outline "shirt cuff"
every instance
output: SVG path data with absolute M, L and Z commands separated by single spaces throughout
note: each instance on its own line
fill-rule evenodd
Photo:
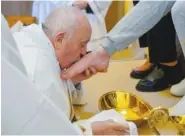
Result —
M 114 43 L 107 37 L 106 37 L 102 39 L 102 41 L 101 45 L 105 50 L 106 51 L 108 52 L 109 56 L 111 56 L 118 50 L 114 47 Z

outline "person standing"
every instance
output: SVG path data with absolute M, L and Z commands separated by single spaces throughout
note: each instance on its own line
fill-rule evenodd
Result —
M 144 64 L 138 67 L 134 68 L 130 74 L 131 78 L 141 79 L 137 85 L 136 84 L 136 89 L 139 91 L 144 91 L 148 92 L 155 91 L 161 91 L 166 89 L 173 85 L 178 83 L 184 78 L 182 74 L 182 68 L 181 70 L 179 63 L 178 65 L 176 46 L 176 35 L 174 26 L 172 20 L 171 13 L 169 13 L 163 17 L 151 30 L 146 33 L 139 39 L 140 43 L 140 46 L 143 47 L 148 46 L 149 53 L 149 57 L 148 58 Z M 135 4 L 137 4 L 137 1 L 134 1 Z M 166 46 L 168 46 L 168 49 L 166 49 Z
M 172 15 L 173 22 L 183 51 L 185 54 L 185 32 L 183 28 L 185 28 L 184 21 L 185 23 L 185 17 L 184 19 L 185 13 L 185 7 L 184 9 L 185 2 L 183 1 L 140 1 L 128 14 L 121 19 L 108 35 L 102 37 L 101 42 L 101 47 L 89 54 L 84 57 L 78 62 L 64 72 L 62 74 L 62 78 L 65 79 L 69 79 L 77 74 L 81 73 L 82 72 L 87 68 L 91 66 L 92 67 L 96 68 L 99 72 L 103 71 L 108 68 L 110 56 L 114 54 L 117 50 L 122 50 L 127 47 L 130 43 L 138 38 L 147 32 L 155 26 L 161 19 L 167 13 L 171 11 Z M 182 91 L 181 94 L 184 95 L 185 91 Z M 166 50 L 168 49 L 168 45 L 166 45 Z M 184 78 L 182 82 L 185 80 Z

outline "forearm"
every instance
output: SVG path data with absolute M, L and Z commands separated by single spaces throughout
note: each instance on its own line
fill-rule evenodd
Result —
M 104 37 L 100 40 L 102 40 L 102 44 L 101 46 L 108 52 L 110 56 L 116 52 L 118 50 L 122 50 L 131 44 L 131 42 L 135 40 L 151 29 L 154 25 L 156 25 L 165 14 L 170 11 L 174 3 L 174 1 L 140 1 L 136 6 L 132 8 L 130 12 L 118 22 L 116 26 Z

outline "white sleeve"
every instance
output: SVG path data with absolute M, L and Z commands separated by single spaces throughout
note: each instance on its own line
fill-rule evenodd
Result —
M 129 11 L 114 27 L 108 34 L 108 35 L 102 37 L 102 46 L 109 54 L 111 56 L 117 51 L 123 50 L 125 48 L 132 42 L 139 38 L 141 36 L 148 31 L 159 22 L 161 18 L 169 12 L 170 12 L 172 7 L 175 2 L 176 1 L 150 1 L 140 0 L 140 2 Z

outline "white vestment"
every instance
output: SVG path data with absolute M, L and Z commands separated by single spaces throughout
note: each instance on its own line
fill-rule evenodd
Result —
M 13 35 L 15 39 L 23 59 L 23 62 L 26 68 L 29 77 L 32 82 L 36 85 L 36 89 L 41 92 L 44 96 L 51 100 L 56 107 L 62 111 L 71 119 L 73 116 L 73 111 L 71 98 L 72 96 L 72 92 L 76 90 L 72 82 L 63 80 L 60 77 L 61 71 L 59 63 L 57 60 L 53 46 L 48 38 L 39 26 L 35 24 L 32 24 L 31 26 L 25 27 L 19 32 L 15 32 Z
M 2 39 L 1 45 L 2 49 L 1 54 L 2 74 L 1 77 L 2 81 L 1 95 L 2 100 L 1 109 L 2 110 L 1 115 L 2 122 L 1 123 L 1 134 L 6 135 L 22 135 L 20 134 L 27 135 L 29 134 L 34 135 L 52 135 L 56 134 L 61 135 L 81 135 L 83 134 L 77 125 L 71 123 L 67 116 L 60 110 L 59 110 L 50 99 L 38 91 L 36 91 L 35 87 L 27 77 L 27 73 L 24 66 L 15 42 L 11 34 L 4 16 L 1 16 L 1 29 L 2 27 L 1 36 L 1 41 Z

